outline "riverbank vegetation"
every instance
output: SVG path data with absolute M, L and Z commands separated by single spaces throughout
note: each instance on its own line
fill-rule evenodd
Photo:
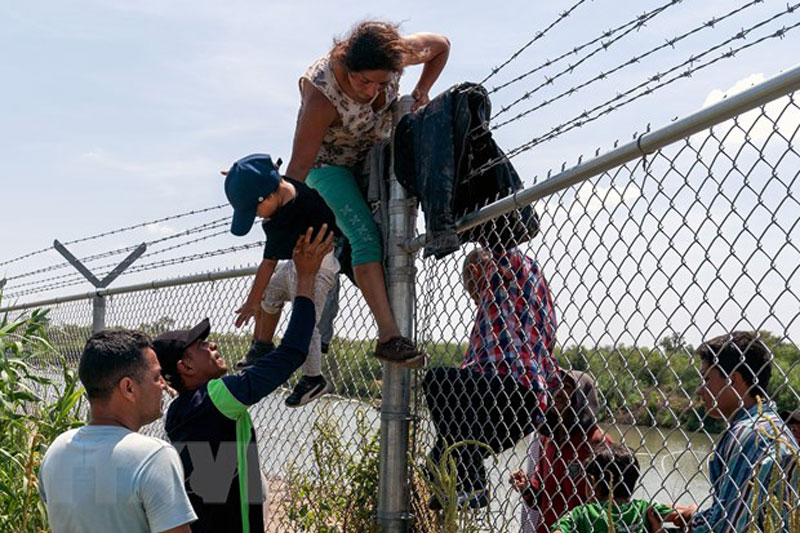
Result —
M 694 356 L 695 348 L 677 335 L 663 337 L 654 347 L 621 345 L 605 346 L 574 345 L 557 348 L 556 356 L 561 366 L 590 372 L 597 382 L 602 404 L 600 416 L 602 422 L 673 428 L 680 426 L 688 431 L 704 430 L 714 433 L 722 430 L 722 422 L 706 417 L 695 392 L 700 381 L 699 362 Z M 323 372 L 335 386 L 336 394 L 377 406 L 380 402 L 382 363 L 372 356 L 373 341 L 334 338 L 329 353 L 323 356 Z M 789 340 L 763 330 L 760 335 L 775 356 L 773 374 L 768 392 L 780 410 L 800 408 L 800 349 Z M 58 350 L 74 364 L 89 333 L 88 328 L 70 324 L 50 327 L 50 333 Z M 462 343 L 435 342 L 424 345 L 429 357 L 429 366 L 459 366 L 466 346 Z M 212 334 L 231 366 L 246 350 L 249 344 L 249 332 Z M 165 317 L 153 322 L 138 325 L 141 329 L 154 335 L 169 328 L 190 326 Z
M 36 310 L 11 319 L 8 315 L 0 316 L 0 465 L 0 531 L 12 531 L 23 533 L 47 531 L 46 511 L 38 494 L 38 471 L 47 446 L 61 433 L 83 423 L 79 418 L 82 393 L 76 374 L 56 352 L 45 334 L 46 312 Z M 31 364 L 36 358 L 46 358 L 57 365 L 50 370 L 61 373 L 58 386 Z

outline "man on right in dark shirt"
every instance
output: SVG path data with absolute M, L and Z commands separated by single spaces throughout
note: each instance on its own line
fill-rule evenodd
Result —
M 312 239 L 313 227 L 299 238 L 293 252 L 293 259 L 297 274 L 296 291 L 289 323 L 281 344 L 266 357 L 261 357 L 252 365 L 232 375 L 227 375 L 227 364 L 217 350 L 217 345 L 206 340 L 211 329 L 207 318 L 191 329 L 167 332 L 156 338 L 153 343 L 165 379 L 179 393 L 168 409 L 165 426 L 168 437 L 180 454 L 184 469 L 186 491 L 199 519 L 192 524 L 192 532 L 264 532 L 263 496 L 256 438 L 247 408 L 269 394 L 286 381 L 305 361 L 315 321 L 315 308 L 312 300 L 316 275 L 324 258 L 333 248 L 333 235 L 324 224 Z

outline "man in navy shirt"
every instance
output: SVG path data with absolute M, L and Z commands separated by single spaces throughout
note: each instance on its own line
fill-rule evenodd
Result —
M 262 502 L 263 497 L 255 432 L 247 409 L 283 384 L 305 361 L 315 323 L 315 308 L 312 300 L 315 277 L 323 259 L 333 248 L 333 235 L 324 224 L 312 239 L 313 227 L 297 240 L 293 255 L 297 276 L 296 294 L 288 327 L 281 344 L 266 357 L 259 358 L 255 364 L 235 374 L 227 375 L 227 365 L 217 350 L 216 344 L 206 340 L 210 331 L 208 318 L 191 329 L 167 332 L 154 340 L 154 346 L 165 378 L 179 393 L 168 409 L 165 426 L 168 437 L 179 452 L 184 468 L 186 489 L 199 520 L 192 524 L 192 532 L 240 531 L 246 533 L 264 531 Z

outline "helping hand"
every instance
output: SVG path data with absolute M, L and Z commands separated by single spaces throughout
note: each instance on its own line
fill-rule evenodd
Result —
M 333 250 L 333 244 L 334 236 L 333 231 L 329 231 L 327 224 L 323 224 L 315 237 L 312 241 L 313 228 L 309 227 L 305 234 L 299 237 L 293 252 L 293 259 L 297 272 L 298 278 L 307 277 L 314 277 L 320 268 L 323 258 Z
M 249 323 L 250 318 L 254 317 L 260 308 L 260 304 L 258 301 L 252 302 L 248 299 L 240 308 L 235 311 L 238 315 L 235 321 L 235 326 L 238 328 L 245 324 Z
M 530 487 L 530 480 L 524 472 L 520 470 L 518 470 L 511 473 L 509 478 L 509 482 L 516 491 L 522 493 Z
M 663 527 L 663 521 L 661 516 L 656 513 L 653 507 L 648 507 L 646 513 L 647 520 L 648 526 L 648 531 L 651 533 L 662 533 L 665 531 Z
M 697 511 L 698 507 L 696 504 L 687 505 L 678 504 L 674 505 L 674 510 L 664 517 L 664 520 L 672 523 L 684 531 L 690 531 L 693 514 Z

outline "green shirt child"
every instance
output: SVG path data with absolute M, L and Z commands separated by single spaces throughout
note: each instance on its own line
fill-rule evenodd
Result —
M 603 441 L 593 448 L 591 457 L 585 467 L 585 472 L 589 482 L 586 484 L 587 498 L 595 501 L 577 506 L 557 520 L 551 527 L 551 532 L 571 533 L 649 533 L 648 509 L 652 508 L 655 514 L 664 520 L 669 514 L 672 521 L 678 520 L 672 507 L 642 499 L 631 499 L 640 475 L 640 467 L 634 451 L 622 444 L 609 444 Z
M 551 527 L 552 532 L 559 531 L 563 533 L 607 533 L 611 531 L 608 518 L 609 512 L 609 501 L 601 502 L 597 501 L 578 506 L 562 517 Z M 649 529 L 647 521 L 647 508 L 652 507 L 657 515 L 664 517 L 674 509 L 666 505 L 640 499 L 634 499 L 620 504 L 614 503 L 610 508 L 611 519 L 616 533 L 648 533 Z

